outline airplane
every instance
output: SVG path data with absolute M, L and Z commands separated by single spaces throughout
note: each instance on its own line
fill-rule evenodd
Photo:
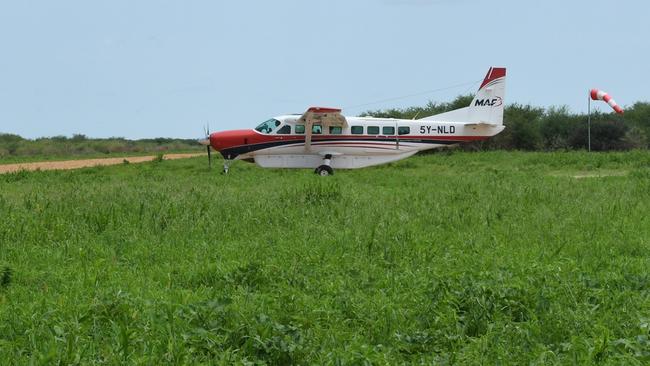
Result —
M 490 67 L 470 106 L 415 120 L 365 117 L 344 117 L 340 108 L 312 107 L 302 114 L 283 115 L 266 120 L 254 129 L 232 130 L 212 133 L 206 132 L 209 138 L 203 141 L 207 148 L 209 160 L 211 147 L 224 157 L 224 173 L 228 173 L 230 164 L 235 160 L 254 162 L 262 168 L 312 168 L 316 174 L 323 176 L 333 175 L 335 169 L 354 169 L 383 164 L 405 159 L 421 151 L 467 142 L 484 140 L 499 133 L 504 129 L 503 122 L 506 68 Z

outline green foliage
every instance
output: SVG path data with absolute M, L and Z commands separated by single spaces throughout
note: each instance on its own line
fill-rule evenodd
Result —
M 502 138 L 506 139 L 503 143 L 502 148 L 509 148 L 523 150 L 533 150 L 540 147 L 539 142 L 541 135 L 539 126 L 544 113 L 542 109 L 529 106 L 523 106 L 515 104 L 510 106 L 504 113 L 504 122 L 507 132 Z M 493 143 L 498 144 L 499 140 Z
M 473 99 L 473 95 L 463 95 L 457 97 L 455 100 L 449 103 L 437 103 L 430 101 L 423 107 L 411 107 L 404 109 L 394 109 L 375 111 L 367 111 L 361 114 L 361 116 L 366 116 L 382 118 L 416 119 L 432 115 L 446 112 L 452 110 L 468 106 Z
M 630 108 L 626 109 L 623 119 L 627 122 L 629 122 L 632 127 L 636 128 L 640 131 L 642 131 L 646 139 L 650 136 L 650 103 L 646 102 L 637 102 Z
M 541 144 L 548 150 L 566 150 L 572 148 L 572 146 L 584 146 L 580 140 L 577 145 L 573 145 L 569 142 L 573 137 L 573 132 L 585 123 L 580 116 L 571 116 L 567 107 L 561 107 L 559 108 L 549 108 L 544 115 L 539 115 Z M 584 137 L 579 135 L 579 138 Z
M 626 141 L 627 131 L 628 127 L 620 122 L 605 120 L 597 120 L 592 122 L 591 131 L 591 149 L 597 151 L 620 150 L 624 150 L 629 147 L 636 147 L 634 146 L 627 146 Z M 587 126 L 580 125 L 573 130 L 569 140 L 572 146 L 583 148 L 587 148 Z
M 81 134 L 75 134 L 70 138 L 63 136 L 58 136 L 46 138 L 39 138 L 34 140 L 24 139 L 20 136 L 0 133 L 0 159 L 6 162 L 23 161 L 33 159 L 39 160 L 60 159 L 68 159 L 74 157 L 88 157 L 127 154 L 146 154 L 179 151 L 201 151 L 202 147 L 197 141 L 189 139 L 178 139 L 164 138 L 133 140 L 127 140 L 123 138 L 91 139 Z
M 12 134 L 4 134 L 0 133 L 0 143 L 4 144 L 7 143 L 17 143 L 23 141 L 24 141 L 24 139 L 18 135 Z
M 133 164 L 68 171 L 23 172 L 0 182 L 0 359 L 7 364 L 620 364 L 650 363 L 650 224 L 650 153 L 646 150 L 606 153 L 566 152 L 529 153 L 496 151 L 476 153 L 457 151 L 415 157 L 385 166 L 350 171 L 340 170 L 325 179 L 307 170 L 272 170 L 238 162 L 227 176 L 206 168 L 204 158 L 166 161 L 162 164 Z M 538 116 L 536 111 L 522 107 L 517 115 Z

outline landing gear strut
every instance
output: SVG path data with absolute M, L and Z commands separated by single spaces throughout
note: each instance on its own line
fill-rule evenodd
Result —
M 225 160 L 224 158 L 223 174 L 228 174 L 230 165 L 231 163 L 230 154 Z
M 323 165 L 321 165 L 315 169 L 315 173 L 321 176 L 326 176 L 333 175 L 334 173 L 332 167 L 330 166 L 332 154 L 328 154 L 324 156 Z

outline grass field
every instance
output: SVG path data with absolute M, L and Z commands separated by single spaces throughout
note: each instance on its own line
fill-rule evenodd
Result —
M 308 170 L 266 170 L 238 161 L 227 176 L 207 169 L 205 158 L 73 170 L 0 175 L 0 359 L 5 364 L 186 364 L 190 363 L 347 364 L 650 364 L 650 152 L 636 151 L 624 153 L 442 153 L 416 157 L 395 164 L 353 171 L 337 171 L 333 177 L 318 177 Z

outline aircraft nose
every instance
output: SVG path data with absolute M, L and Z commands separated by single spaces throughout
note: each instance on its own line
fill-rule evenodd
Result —
M 247 130 L 230 130 L 226 131 L 222 131 L 213 133 L 209 135 L 210 144 L 214 150 L 218 151 L 227 158 L 233 158 L 240 154 L 241 147 L 248 144 L 254 140 L 251 137 L 252 132 Z
M 215 150 L 219 151 L 222 147 L 223 140 L 221 139 L 220 138 L 220 134 L 219 132 L 215 132 L 215 133 L 210 134 L 209 138 L 210 142 L 210 144 Z

